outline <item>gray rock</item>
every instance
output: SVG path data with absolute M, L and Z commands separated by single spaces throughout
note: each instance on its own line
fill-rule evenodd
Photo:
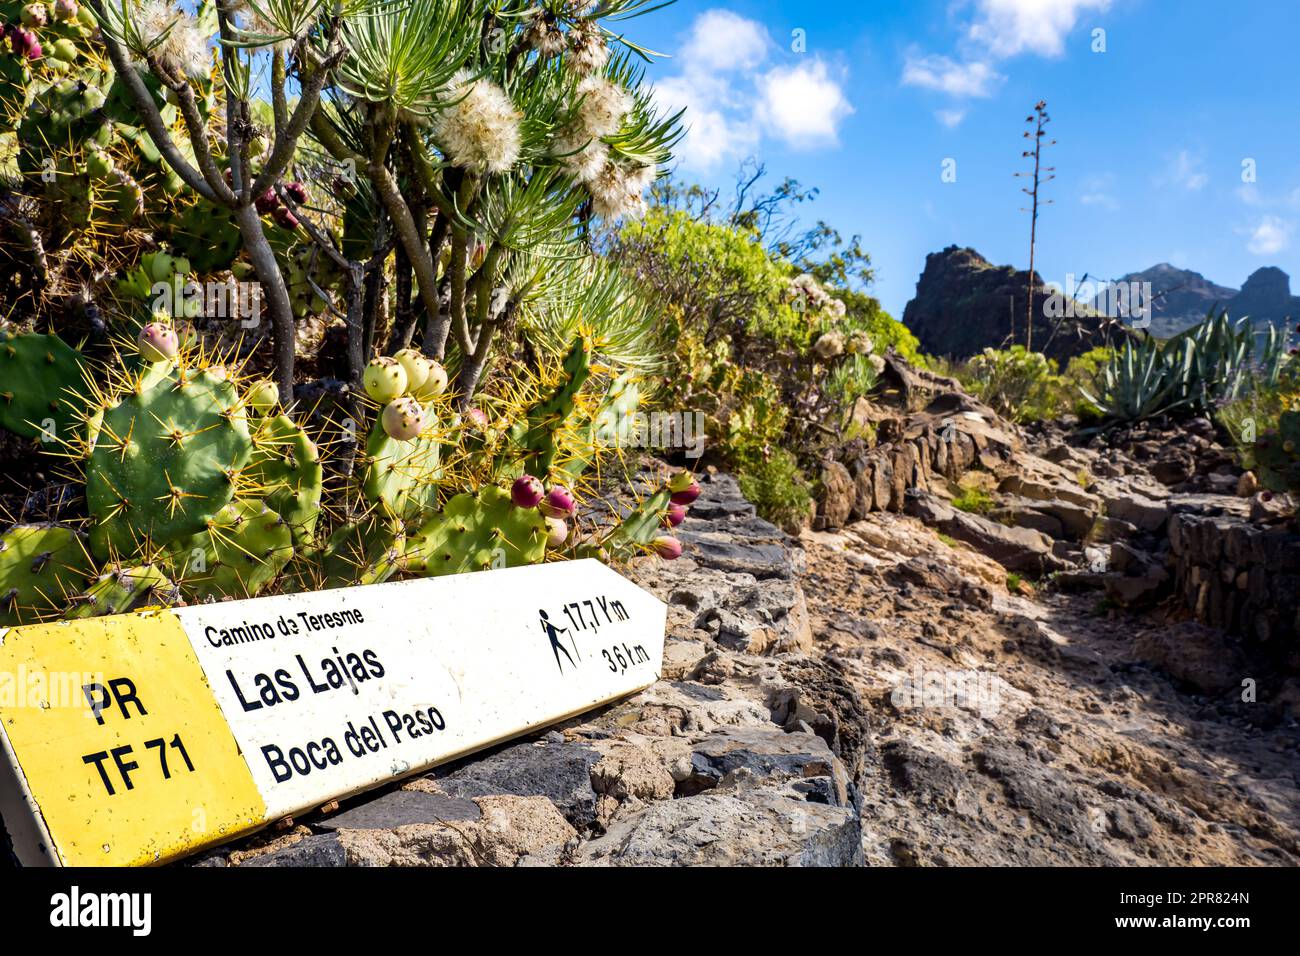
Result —
M 965 542 L 1011 571 L 1039 574 L 1065 569 L 1066 564 L 1054 555 L 1052 539 L 1043 533 L 1027 528 L 1005 526 L 980 516 L 957 511 L 933 495 L 913 489 L 908 492 L 908 513 L 958 540 Z
M 750 573 L 756 578 L 792 578 L 792 570 L 786 550 L 778 544 L 738 542 L 728 535 L 713 532 L 699 533 L 687 529 L 678 533 L 679 538 L 687 548 L 686 553 L 698 565 L 730 573 Z
M 825 742 L 811 731 L 787 733 L 777 728 L 733 728 L 707 737 L 692 746 L 690 776 L 678 783 L 678 796 L 688 796 L 713 788 L 729 789 L 736 787 L 815 778 L 826 778 L 825 801 L 841 807 L 847 805 L 847 781 L 844 769 Z
M 400 826 L 437 823 L 447 821 L 475 821 L 482 815 L 477 805 L 470 800 L 417 790 L 397 790 L 360 804 L 345 811 L 316 821 L 317 828 L 333 831 L 344 829 L 366 830 L 373 829 L 393 829 Z
M 342 867 L 347 865 L 346 852 L 335 834 L 327 834 L 308 836 L 297 842 L 266 854 L 246 859 L 240 863 L 240 867 Z
M 1099 489 L 1104 504 L 1106 516 L 1130 523 L 1143 530 L 1153 532 L 1160 530 L 1168 519 L 1169 506 L 1163 501 L 1159 501 L 1131 491 L 1121 489 L 1108 483 L 1099 483 Z
M 597 797 L 591 782 L 591 768 L 600 760 L 600 754 L 590 746 L 578 743 L 554 743 L 542 741 L 518 743 L 484 757 L 474 757 L 449 771 L 435 772 L 437 786 L 450 795 L 467 798 L 497 795 L 546 796 L 575 828 L 584 829 L 595 821 Z
M 855 811 L 806 800 L 794 786 L 778 790 L 761 787 L 730 791 L 710 791 L 700 795 L 653 804 L 640 811 L 615 820 L 605 835 L 581 846 L 577 861 L 585 865 L 624 866 L 861 866 L 861 827 Z
M 856 501 L 856 488 L 852 476 L 844 465 L 835 461 L 823 462 L 821 477 L 822 494 L 819 503 L 817 519 L 815 526 L 819 529 L 837 529 L 847 523 Z
M 744 498 L 735 479 L 725 474 L 709 475 L 700 475 L 701 494 L 691 506 L 690 512 L 693 517 L 708 519 L 726 518 L 736 516 L 755 516 L 756 507 Z

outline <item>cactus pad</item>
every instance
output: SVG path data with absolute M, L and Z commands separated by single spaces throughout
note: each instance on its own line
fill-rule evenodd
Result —
M 92 552 L 104 559 L 114 553 L 135 553 L 146 541 L 160 546 L 203 530 L 208 520 L 232 499 L 236 479 L 252 453 L 251 437 L 235 388 L 215 371 L 187 371 L 174 382 L 166 380 L 123 399 L 104 411 L 85 467 L 88 508 L 96 523 L 91 533 Z
M 387 580 L 403 566 L 407 542 L 400 524 L 391 518 L 372 514 L 341 525 L 331 536 L 321 554 L 321 568 L 325 580 L 314 583 L 316 587 L 329 588 L 360 584 L 380 583 Z
M 73 606 L 64 615 L 64 619 L 79 619 L 125 612 L 136 606 L 157 600 L 172 590 L 171 581 L 153 564 L 130 568 L 114 567 L 99 575 L 96 581 L 81 594 L 73 599 Z
M 671 490 L 663 488 L 641 501 L 605 538 L 602 546 L 610 556 L 622 560 L 630 558 L 650 544 L 655 537 L 663 532 L 662 522 L 671 501 Z
M 170 551 L 172 575 L 183 591 L 201 601 L 209 601 L 231 596 L 238 598 L 253 597 L 273 582 L 293 555 L 290 528 L 280 515 L 258 500 L 239 500 L 226 506 L 210 519 L 204 531 L 176 543 Z
M 440 512 L 424 524 L 414 536 L 407 553 L 412 569 L 422 569 L 426 575 L 433 576 L 539 563 L 545 558 L 548 530 L 545 520 L 537 509 L 525 509 L 514 506 L 508 491 L 490 485 L 475 494 L 460 494 L 449 500 Z
M 512 456 L 521 461 L 524 472 L 543 480 L 547 480 L 559 446 L 559 434 L 574 411 L 576 396 L 590 375 L 590 350 L 586 339 L 579 336 L 574 341 L 562 364 L 563 375 L 560 382 L 548 396 L 530 409 L 525 420 L 517 423 L 511 430 L 508 448 Z
M 0 626 L 14 626 L 39 620 L 50 612 L 65 607 L 69 597 L 80 592 L 95 570 L 80 535 L 72 529 L 57 525 L 18 525 L 7 531 L 0 539 Z
M 428 428 L 418 437 L 410 441 L 400 441 L 389 436 L 378 420 L 373 427 L 366 446 L 367 463 L 363 480 L 363 489 L 367 499 L 407 522 L 426 516 L 436 507 L 438 486 L 442 473 L 440 464 L 441 444 L 432 429 Z M 435 420 L 434 405 L 425 406 L 425 421 L 431 422 Z
M 247 474 L 261 490 L 268 506 L 280 515 L 290 528 L 295 544 L 312 541 L 319 516 L 323 482 L 323 469 L 317 447 L 301 428 L 284 414 L 261 419 L 252 435 L 254 449 Z
M 47 421 L 54 441 L 65 442 L 72 436 L 80 404 L 85 400 L 78 397 L 84 389 L 83 374 L 84 359 L 79 352 L 66 344 L 56 335 L 33 334 L 11 335 L 0 333 L 0 425 L 26 438 L 38 438 L 47 434 Z

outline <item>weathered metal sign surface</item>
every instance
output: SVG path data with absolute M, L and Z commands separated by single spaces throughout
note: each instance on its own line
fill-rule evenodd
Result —
M 27 865 L 140 865 L 165 861 L 620 698 L 655 682 L 661 667 L 665 614 L 663 603 L 597 561 L 586 560 L 0 630 L 0 811 L 19 859 Z

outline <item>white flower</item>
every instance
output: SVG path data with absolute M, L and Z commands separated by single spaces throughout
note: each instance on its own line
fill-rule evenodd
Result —
M 591 74 L 603 68 L 608 60 L 609 52 L 600 29 L 591 21 L 584 20 L 577 23 L 568 31 L 567 38 L 570 53 L 565 61 L 575 72 L 581 75 Z
M 840 332 L 831 331 L 823 334 L 817 341 L 813 347 L 813 351 L 819 359 L 827 361 L 838 356 L 844 352 L 844 339 Z
M 600 76 L 592 75 L 578 83 L 577 92 L 583 99 L 572 122 L 555 136 L 552 145 L 552 154 L 558 156 L 561 165 L 580 182 L 590 185 L 603 173 L 607 165 L 609 150 L 600 138 L 618 132 L 633 104 L 633 97 L 625 88 Z
M 787 297 L 799 306 L 800 311 L 816 312 L 825 307 L 829 299 L 827 294 L 811 274 L 804 273 L 791 280 L 787 293 Z
M 829 297 L 823 307 L 825 311 L 829 313 L 833 320 L 843 319 L 847 312 L 847 307 L 843 300 Z
M 859 330 L 851 333 L 848 338 L 847 343 L 847 350 L 852 354 L 870 354 L 873 349 L 873 342 L 865 331 Z
M 505 91 L 488 79 L 474 79 L 469 71 L 462 70 L 453 77 L 446 95 L 449 104 L 439 112 L 433 123 L 433 134 L 448 159 L 456 165 L 480 171 L 505 172 L 515 164 L 520 152 L 519 115 Z
M 208 76 L 211 68 L 211 57 L 207 41 L 194 17 L 175 8 L 164 0 L 142 0 L 135 9 L 134 22 L 146 44 L 151 45 L 165 33 L 165 37 L 151 51 L 167 67 L 197 79 Z
M 620 130 L 626 116 L 634 106 L 634 99 L 627 89 L 602 76 L 588 76 L 577 85 L 577 93 L 583 100 L 578 109 L 578 122 L 587 137 L 596 138 L 612 135 Z
M 557 55 L 565 49 L 565 35 L 554 21 L 548 22 L 547 15 L 540 11 L 532 15 L 525 29 L 525 42 L 531 47 L 537 50 L 543 58 Z
M 591 140 L 581 148 L 560 157 L 560 163 L 579 183 L 588 184 L 596 180 L 609 162 L 609 148 L 600 140 Z
M 610 160 L 589 184 L 594 210 L 601 217 L 610 220 L 628 217 L 637 218 L 645 214 L 646 207 L 643 193 L 654 181 L 656 174 L 655 166 L 634 167 Z

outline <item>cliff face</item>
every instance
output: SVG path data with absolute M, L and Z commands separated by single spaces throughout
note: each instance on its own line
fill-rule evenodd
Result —
M 1281 324 L 1300 319 L 1300 298 L 1291 294 L 1288 274 L 1276 267 L 1265 267 L 1255 271 L 1247 280 L 1240 292 L 1228 303 L 1229 313 L 1235 317 L 1249 316 L 1256 325 L 1264 323 Z
M 952 246 L 928 256 L 914 296 L 904 310 L 903 321 L 917 336 L 924 352 L 960 359 L 973 355 L 987 347 L 1002 348 L 1011 344 L 1011 329 L 1015 328 L 1014 343 L 1024 344 L 1028 273 L 1009 266 L 994 266 L 973 249 Z M 1070 358 L 1123 333 L 1115 324 L 1090 314 L 1058 318 L 1049 316 L 1043 303 L 1053 292 L 1039 282 L 1035 288 L 1033 347 L 1061 361 Z M 1076 312 L 1089 313 L 1087 307 L 1077 307 Z

